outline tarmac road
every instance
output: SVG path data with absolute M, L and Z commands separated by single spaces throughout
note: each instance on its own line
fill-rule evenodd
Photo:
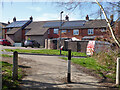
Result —
M 22 64 L 28 67 L 32 67 L 27 71 L 28 76 L 24 77 L 22 82 L 23 84 L 22 88 L 33 88 L 31 89 L 35 88 L 33 89 L 40 88 L 38 89 L 53 88 L 96 88 L 96 90 L 101 87 L 98 82 L 100 81 L 95 78 L 86 74 L 79 70 L 74 66 L 72 64 L 71 70 L 72 74 L 71 75 L 71 81 L 73 82 L 68 84 L 66 81 L 67 73 L 67 61 L 63 60 L 56 56 L 44 56 L 40 55 L 42 56 L 36 55 L 26 55 L 20 54 L 19 57 L 21 57 L 25 59 L 27 59 L 27 61 L 23 61 Z

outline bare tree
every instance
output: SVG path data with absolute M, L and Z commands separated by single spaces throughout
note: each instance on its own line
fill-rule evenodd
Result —
M 119 47 L 120 49 L 120 44 L 116 37 L 115 36 L 113 32 L 112 26 L 111 26 L 108 18 L 104 10 L 104 9 L 100 3 L 96 0 L 96 2 L 99 6 L 101 9 L 103 13 L 107 23 L 111 33 L 114 40 L 117 44 Z
M 96 2 L 88 2 L 92 4 L 88 7 L 90 7 L 95 4 L 97 3 L 98 6 L 99 4 L 100 9 L 97 11 L 91 12 L 90 16 L 91 15 L 94 15 L 95 13 L 99 13 L 98 16 L 99 14 L 98 18 L 99 17 L 103 14 L 105 19 L 107 23 L 111 34 L 114 40 L 120 49 L 120 44 L 115 35 L 113 31 L 113 29 L 111 25 L 109 20 L 111 19 L 108 19 L 108 15 L 109 15 L 113 14 L 114 11 L 114 14 L 119 14 L 118 13 L 119 9 L 118 9 L 120 6 L 120 4 L 117 2 L 105 2 L 107 3 L 106 7 L 105 5 L 103 9 L 103 4 L 102 6 L 103 2 L 99 2 L 96 0 Z M 64 6 L 66 10 L 71 10 L 71 12 L 77 8 L 78 7 L 79 7 L 81 11 L 83 7 L 84 9 L 85 6 L 83 2 L 76 2 L 76 0 L 69 0 L 69 2 L 64 3 L 66 2 L 62 2 L 58 3 L 59 5 Z M 119 16 L 118 18 L 115 22 L 115 25 L 116 23 L 120 18 Z

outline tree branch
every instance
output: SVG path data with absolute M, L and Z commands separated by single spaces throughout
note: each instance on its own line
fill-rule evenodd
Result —
M 106 21 L 111 32 L 112 36 L 114 40 L 117 44 L 119 47 L 120 49 L 120 44 L 116 38 L 113 32 L 113 30 L 110 24 L 106 14 L 103 7 L 102 8 L 102 4 L 101 6 L 100 3 L 96 0 L 97 5 L 98 4 L 102 11 L 104 16 L 105 16 Z

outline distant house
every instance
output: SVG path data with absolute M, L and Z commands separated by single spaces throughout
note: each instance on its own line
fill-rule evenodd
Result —
M 107 35 L 107 23 L 104 19 L 94 20 L 89 20 L 89 18 L 87 15 L 86 20 L 82 20 L 70 21 L 66 21 L 62 23 L 62 26 L 59 25 L 61 25 L 60 23 L 62 22 L 48 22 L 44 24 L 44 28 L 49 28 L 48 33 L 48 38 L 59 38 L 60 36 L 60 30 L 61 32 L 61 37 L 64 38 L 72 38 L 74 37 L 80 40 L 93 40 L 97 37 L 103 38 L 107 38 L 106 35 L 107 37 L 106 33 Z
M 36 40 L 39 44 L 40 43 L 41 46 L 45 47 L 45 39 L 47 39 L 53 36 L 49 34 L 49 31 L 52 31 L 48 29 L 50 28 L 44 28 L 44 24 L 48 22 L 49 22 L 53 23 L 58 21 L 56 20 L 52 20 L 54 21 L 39 21 L 33 22 L 26 27 L 25 30 L 26 31 L 25 33 L 25 37 L 26 41 L 28 38 L 32 40 Z
M 4 38 L 3 37 L 3 33 L 4 33 L 2 29 L 8 25 L 8 24 L 0 22 L 0 39 Z
M 49 38 L 48 37 L 48 33 L 47 32 L 48 28 L 43 28 L 43 25 L 48 21 L 40 21 L 36 22 L 33 22 L 26 27 L 25 30 L 26 32 L 25 33 L 26 41 L 29 37 L 31 40 L 36 40 L 39 44 L 40 42 L 40 45 L 44 47 L 45 45 L 45 39 Z
M 13 20 L 13 22 L 8 25 L 4 28 L 3 29 L 3 30 L 5 34 L 3 35 L 5 35 L 4 38 L 10 41 L 12 45 L 15 43 L 20 43 L 24 42 L 25 38 L 25 34 L 26 30 L 25 32 L 24 28 L 29 25 L 32 21 L 32 17 L 30 17 L 30 20 L 18 21 L 16 21 L 16 17 L 14 17 Z

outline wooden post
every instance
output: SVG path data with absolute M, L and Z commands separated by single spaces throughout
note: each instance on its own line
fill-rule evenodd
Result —
M 120 85 L 120 57 L 117 58 L 117 62 L 116 73 L 116 84 L 119 85 Z
M 70 83 L 71 81 L 71 50 L 68 50 L 68 69 L 67 78 L 67 82 Z
M 13 54 L 13 80 L 19 79 L 18 78 L 18 52 L 16 50 Z

